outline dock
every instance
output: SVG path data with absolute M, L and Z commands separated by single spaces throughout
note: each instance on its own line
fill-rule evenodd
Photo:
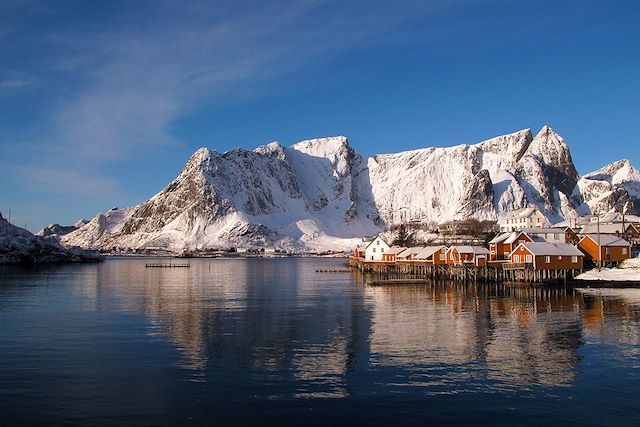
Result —
M 147 263 L 146 265 L 145 263 L 145 268 L 190 268 L 190 264 L 182 263 L 184 264 L 166 263 Z
M 397 280 L 401 283 L 408 283 L 412 280 L 432 280 L 445 279 L 460 282 L 468 282 L 475 283 L 480 282 L 499 283 L 506 282 L 537 283 L 566 283 L 581 273 L 583 269 L 563 269 L 535 270 L 526 264 L 510 265 L 503 263 L 489 263 L 482 267 L 471 265 L 459 264 L 453 265 L 443 264 L 437 265 L 420 262 L 405 261 L 401 262 L 367 261 L 358 257 L 350 257 L 348 265 L 365 273 L 371 273 L 379 279 L 379 284 L 392 283 L 388 280 Z
M 350 273 L 354 270 L 348 269 L 316 269 L 315 271 L 318 273 Z

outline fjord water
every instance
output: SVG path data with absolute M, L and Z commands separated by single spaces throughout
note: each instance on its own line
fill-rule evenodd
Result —
M 34 268 L 0 266 L 0 425 L 166 425 L 170 424 L 267 425 L 374 425 L 477 424 L 534 425 L 565 422 L 595 425 L 631 425 L 640 423 L 636 405 L 640 400 L 640 290 L 614 290 L 579 292 L 570 288 L 544 289 L 440 283 L 425 285 L 371 287 L 356 273 L 316 273 L 317 268 L 339 268 L 344 260 L 321 258 L 243 259 L 191 259 L 189 269 L 145 269 L 146 259 L 110 259 L 101 264 L 53 266 Z

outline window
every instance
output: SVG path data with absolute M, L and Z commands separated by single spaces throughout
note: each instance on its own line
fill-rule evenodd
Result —
M 375 253 L 376 252 L 376 248 L 374 247 L 372 251 Z
M 532 261 L 532 257 L 531 255 L 527 255 L 526 254 L 525 259 L 527 263 L 531 263 Z
M 561 238 L 561 234 L 559 233 L 555 233 L 554 236 L 556 240 L 560 240 Z
M 605 249 L 605 254 L 608 255 L 610 254 L 610 249 L 611 248 L 607 247 Z
M 622 250 L 622 254 L 625 255 L 627 254 L 627 248 L 624 248 L 623 246 Z
M 446 255 L 444 253 L 440 253 L 440 257 L 439 257 L 441 261 L 445 261 L 446 259 Z
M 509 257 L 509 252 L 504 251 L 506 252 L 504 252 L 504 257 L 505 259 Z
M 520 261 L 520 255 L 514 255 L 514 261 L 515 263 L 519 263 Z
M 380 241 L 379 240 L 375 243 L 378 245 L 380 245 Z
M 558 256 L 558 260 L 562 260 L 562 256 Z
M 550 256 L 546 256 L 544 257 L 544 261 L 547 265 L 548 264 L 551 262 Z
M 572 256 L 571 262 L 573 263 L 577 263 L 578 261 L 578 257 L 576 256 Z
M 384 247 L 382 247 L 381 250 L 381 252 L 384 252 Z

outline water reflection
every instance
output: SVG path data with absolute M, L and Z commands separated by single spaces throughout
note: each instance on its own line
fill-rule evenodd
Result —
M 194 417 L 205 425 L 213 413 L 228 425 L 240 418 L 247 424 L 262 423 L 264 414 L 275 416 L 271 424 L 281 425 L 292 413 L 299 417 L 318 416 L 317 425 L 339 424 L 348 416 L 380 424 L 425 424 L 429 421 L 458 420 L 469 423 L 490 412 L 507 424 L 522 424 L 521 416 L 509 408 L 541 416 L 531 422 L 571 414 L 574 423 L 588 422 L 597 414 L 607 420 L 625 421 L 637 405 L 639 390 L 634 380 L 640 373 L 640 291 L 489 286 L 468 286 L 446 282 L 415 286 L 370 287 L 358 273 L 316 273 L 316 268 L 339 268 L 340 259 L 265 259 L 191 260 L 191 269 L 144 269 L 145 259 L 110 260 L 100 265 L 63 266 L 28 269 L 0 267 L 0 407 L 4 407 L 3 420 L 23 420 L 25 424 L 80 424 L 85 421 L 149 425 L 183 424 Z
M 414 286 L 369 287 L 356 274 L 324 275 L 314 272 L 320 263 L 331 264 L 335 260 L 193 260 L 191 269 L 143 269 L 138 260 L 111 261 L 76 276 L 76 292 L 91 301 L 95 310 L 120 310 L 145 313 L 149 320 L 149 333 L 169 336 L 181 353 L 181 367 L 192 372 L 192 381 L 207 381 L 207 371 L 221 369 L 242 370 L 254 380 L 271 384 L 266 397 L 278 397 L 281 393 L 307 397 L 344 397 L 349 395 L 350 372 L 361 370 L 380 371 L 380 379 L 388 388 L 396 385 L 421 387 L 428 393 L 445 393 L 494 389 L 520 389 L 534 386 L 563 387 L 571 385 L 579 374 L 580 348 L 593 339 L 622 347 L 622 355 L 638 359 L 640 298 L 636 292 L 600 291 L 581 292 L 570 289 L 539 289 L 497 286 L 470 286 L 448 283 Z M 295 390 L 278 390 L 277 383 L 294 382 Z M 393 368 L 396 379 L 386 379 L 385 369 Z

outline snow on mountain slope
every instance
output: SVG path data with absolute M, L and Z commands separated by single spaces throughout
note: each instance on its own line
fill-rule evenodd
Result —
M 629 160 L 624 159 L 609 164 L 598 170 L 585 175 L 579 180 L 577 188 L 591 212 L 605 213 L 614 211 L 624 206 L 626 212 L 633 213 L 640 213 L 640 172 L 631 164 Z
M 534 136 L 527 129 L 475 144 L 441 148 L 428 148 L 392 154 L 383 154 L 367 159 L 356 153 L 344 136 L 307 140 L 286 148 L 275 141 L 252 150 L 236 149 L 221 154 L 203 147 L 194 153 L 176 179 L 159 193 L 137 207 L 99 214 L 91 222 L 60 239 L 66 245 L 106 248 L 168 247 L 174 250 L 215 247 L 275 245 L 282 248 L 311 250 L 348 249 L 363 235 L 376 233 L 391 225 L 413 221 L 439 223 L 454 219 L 499 219 L 510 210 L 536 204 L 552 221 L 591 210 L 589 201 L 607 192 L 625 191 L 637 184 L 636 170 L 626 164 L 597 172 L 598 176 L 579 177 L 573 164 L 567 143 L 552 129 L 546 126 Z
M 66 247 L 78 246 L 84 248 L 101 248 L 105 247 L 103 243 L 105 239 L 116 233 L 120 232 L 126 220 L 128 219 L 135 208 L 127 208 L 121 209 L 113 208 L 111 210 L 98 214 L 90 221 L 86 223 L 82 221 L 77 222 L 75 226 L 80 226 L 74 231 L 60 236 L 60 242 Z

